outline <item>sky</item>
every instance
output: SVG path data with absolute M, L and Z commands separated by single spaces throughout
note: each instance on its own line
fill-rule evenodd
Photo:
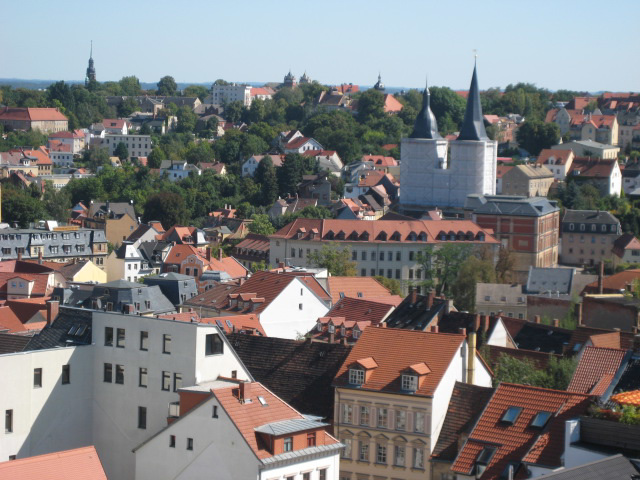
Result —
M 116 80 L 132 74 L 144 82 L 157 82 L 162 76 L 171 75 L 179 82 L 212 82 L 219 78 L 236 82 L 281 81 L 289 70 L 299 78 L 305 71 L 313 79 L 328 85 L 347 83 L 374 85 L 379 72 L 386 86 L 414 88 L 423 87 L 427 76 L 429 84 L 457 89 L 468 89 L 476 50 L 480 89 L 505 86 L 522 81 L 552 90 L 567 89 L 582 91 L 640 91 L 640 46 L 637 39 L 638 0 L 597 1 L 587 0 L 403 0 L 392 2 L 377 0 L 304 0 L 182 1 L 114 0 L 103 2 L 34 0 L 18 1 L 2 0 L 3 25 L 0 32 L 0 78 L 84 80 L 91 39 L 98 81 Z

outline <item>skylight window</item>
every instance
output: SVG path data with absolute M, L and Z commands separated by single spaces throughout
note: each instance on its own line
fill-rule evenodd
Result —
M 531 427 L 536 428 L 543 428 L 546 424 L 552 415 L 552 413 L 547 411 L 541 411 L 536 414 L 531 423 Z
M 262 406 L 268 406 L 268 404 L 266 400 L 263 396 L 259 396 L 257 397 L 259 401 Z
M 231 329 L 233 328 L 233 325 L 230 320 L 225 320 L 227 326 Z
M 480 452 L 476 460 L 476 478 L 478 478 L 484 473 L 492 458 L 496 450 L 496 447 L 484 447 Z
M 506 411 L 502 417 L 501 422 L 513 425 L 518 418 L 522 410 L 522 408 L 521 407 L 517 407 L 511 406 Z
M 222 323 L 221 320 L 216 320 L 216 323 L 218 327 L 222 329 L 224 328 Z

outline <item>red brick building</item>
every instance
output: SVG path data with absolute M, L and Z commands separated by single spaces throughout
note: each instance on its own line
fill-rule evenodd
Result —
M 525 281 L 530 267 L 556 267 L 558 263 L 560 215 L 556 203 L 541 197 L 492 196 L 470 195 L 465 206 L 465 216 L 472 220 L 482 228 L 493 230 L 495 238 L 501 242 L 502 246 L 510 251 L 514 260 L 513 272 L 515 276 L 514 281 Z

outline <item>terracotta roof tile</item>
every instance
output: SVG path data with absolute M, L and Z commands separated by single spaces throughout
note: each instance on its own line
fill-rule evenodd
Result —
M 405 106 L 400 102 L 391 94 L 386 94 L 384 98 L 384 103 L 383 108 L 384 112 L 389 113 L 396 113 L 401 111 Z
M 602 334 L 611 333 L 611 330 L 601 329 L 592 327 L 578 326 L 572 333 L 567 349 L 568 352 L 577 352 L 586 342 L 591 336 Z M 619 348 L 627 350 L 633 348 L 633 340 L 634 334 L 630 332 L 618 332 L 620 336 L 620 344 Z
M 573 154 L 572 150 L 563 150 L 543 149 L 539 154 L 536 161 L 537 165 L 538 164 L 544 165 L 549 164 L 550 157 L 554 159 L 554 165 L 565 165 Z
M 390 296 L 390 290 L 385 287 L 375 279 L 371 277 L 357 277 L 329 276 L 327 282 L 328 289 L 333 303 L 337 303 L 342 297 L 361 298 L 368 299 L 374 297 L 379 297 Z
M 503 383 L 496 390 L 476 424 L 469 438 L 458 455 L 452 467 L 454 472 L 466 475 L 473 474 L 478 455 L 486 447 L 492 447 L 496 449 L 480 479 L 498 479 L 511 461 L 518 463 L 522 462 L 550 467 L 559 467 L 564 449 L 564 422 L 568 419 L 586 412 L 591 401 L 589 396 L 528 386 Z M 551 417 L 542 429 L 531 427 L 531 422 L 539 412 L 551 412 Z M 513 423 L 507 423 L 500 421 L 510 406 L 522 409 Z
M 0 478 L 7 479 L 34 480 L 41 480 L 45 478 L 49 480 L 108 480 L 94 446 L 89 446 L 76 449 L 58 452 L 4 462 L 0 463 Z
M 640 269 L 629 269 L 604 278 L 603 281 L 603 293 L 618 293 L 627 291 L 628 286 L 632 285 L 634 280 L 640 279 Z M 598 293 L 598 282 L 596 281 L 587 285 L 584 290 L 585 293 Z
M 602 395 L 607 389 L 614 376 L 621 366 L 623 360 L 627 354 L 627 350 L 608 348 L 590 347 L 586 347 L 582 355 L 569 385 L 567 391 L 571 392 L 595 395 Z M 609 380 L 607 383 L 601 381 L 606 375 Z
M 225 334 L 237 333 L 258 333 L 262 336 L 266 337 L 267 335 L 262 326 L 258 317 L 253 314 L 245 314 L 243 315 L 232 315 L 220 317 L 210 317 L 201 319 L 201 323 L 215 324 L 223 330 Z
M 640 390 L 636 390 L 632 391 L 624 392 L 611 396 L 611 400 L 621 405 L 631 405 L 640 407 Z
M 390 392 L 401 392 L 401 372 L 412 365 L 423 362 L 430 368 L 431 373 L 427 374 L 415 394 L 423 396 L 432 396 L 454 356 L 465 339 L 464 335 L 423 332 L 419 331 L 369 327 L 365 329 L 361 336 L 335 378 L 334 385 L 341 387 L 348 386 L 348 371 L 351 366 L 360 360 L 371 357 L 378 365 L 371 373 L 366 382 L 360 387 L 364 390 L 370 390 Z
M 613 331 L 615 332 L 604 333 L 592 335 L 589 339 L 590 339 L 592 346 L 596 347 L 617 349 L 621 349 L 621 337 L 619 331 Z
M 389 313 L 393 310 L 393 306 L 386 303 L 381 303 L 367 299 L 345 297 L 339 300 L 325 315 L 327 317 L 343 317 L 348 321 L 365 321 L 369 322 L 374 326 L 383 321 Z
M 0 306 L 0 331 L 3 331 L 7 333 L 13 333 L 24 332 L 27 330 L 23 324 L 17 316 L 10 307 L 6 306 Z

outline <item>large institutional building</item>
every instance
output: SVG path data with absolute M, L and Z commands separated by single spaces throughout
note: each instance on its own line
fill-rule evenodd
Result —
M 435 116 L 430 109 L 430 96 L 428 88 L 425 88 L 422 109 L 417 118 L 412 134 L 401 142 L 401 167 L 400 178 L 401 182 L 400 205 L 405 210 L 423 209 L 427 207 L 463 207 L 468 194 L 495 194 L 496 184 L 497 142 L 488 138 L 484 126 L 476 71 L 474 67 L 463 126 L 457 139 L 450 142 L 442 138 L 438 132 Z

